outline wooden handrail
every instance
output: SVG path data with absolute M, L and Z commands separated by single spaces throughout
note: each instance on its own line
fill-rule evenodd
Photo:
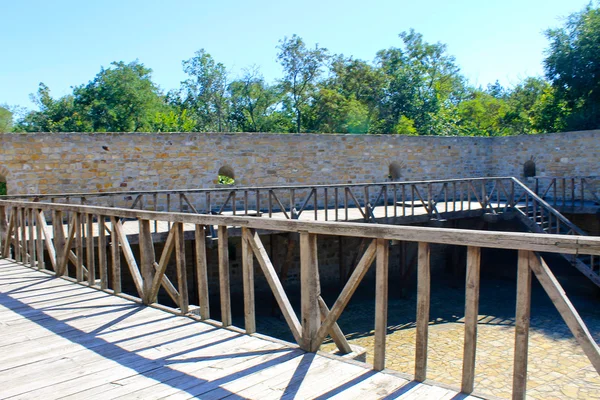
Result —
M 348 222 L 324 222 L 259 218 L 240 216 L 208 215 L 136 210 L 116 208 L 48 203 L 21 202 L 0 200 L 0 207 L 10 207 L 33 208 L 45 211 L 58 210 L 64 212 L 100 215 L 111 217 L 130 219 L 145 219 L 156 221 L 187 223 L 199 225 L 242 227 L 296 233 L 304 231 L 315 234 L 369 238 L 379 238 L 391 240 L 485 247 L 571 254 L 587 254 L 600 255 L 600 237 L 565 235 L 554 235 L 514 232 L 494 232 L 478 230 L 389 225 L 385 224 L 367 224 Z
M 53 198 L 80 197 L 92 197 L 125 196 L 132 196 L 150 194 L 169 194 L 192 193 L 218 192 L 243 191 L 262 190 L 266 191 L 271 190 L 279 190 L 294 189 L 298 190 L 318 188 L 370 187 L 385 185 L 433 184 L 437 183 L 469 181 L 482 181 L 496 179 L 510 179 L 513 177 L 507 176 L 501 176 L 497 177 L 484 177 L 458 178 L 431 180 L 405 181 L 392 181 L 361 183 L 341 184 L 294 185 L 266 186 L 234 186 L 210 188 L 202 188 L 163 190 L 118 191 L 104 192 L 82 192 L 62 193 L 40 194 L 30 194 L 10 195 L 0 196 L 0 199 L 10 200 L 15 199 L 31 198 L 39 200 Z
M 554 216 L 578 235 L 586 236 L 587 234 L 585 232 L 575 225 L 565 217 L 548 203 L 541 198 L 534 192 L 518 180 L 516 178 L 512 178 L 516 185 L 517 185 L 525 192 L 534 200 L 538 203 L 543 206 L 546 211 Z

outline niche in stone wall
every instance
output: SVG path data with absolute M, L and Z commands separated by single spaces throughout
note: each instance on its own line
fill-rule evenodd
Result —
M 7 178 L 8 172 L 4 167 L 0 166 L 0 195 L 6 195 L 7 193 Z
M 392 181 L 396 181 L 400 180 L 402 175 L 402 171 L 405 166 L 406 165 L 402 162 L 398 162 L 394 161 L 389 166 L 388 174 L 388 178 Z
M 235 176 L 233 168 L 232 168 L 228 166 L 223 166 L 219 169 L 218 174 L 218 179 L 217 183 L 221 185 L 234 185 L 235 183 Z
M 532 155 L 531 158 L 525 162 L 523 167 L 524 169 L 524 177 L 529 178 L 527 177 L 532 177 L 536 176 L 536 166 L 535 159 Z

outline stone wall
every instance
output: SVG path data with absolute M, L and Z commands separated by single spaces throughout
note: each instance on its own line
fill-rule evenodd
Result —
M 217 186 L 218 170 L 225 166 L 233 169 L 236 185 L 251 186 L 294 184 L 321 184 L 377 182 L 387 181 L 391 164 L 395 163 L 400 180 L 414 180 L 509 175 L 523 177 L 523 163 L 532 157 L 537 161 L 537 175 L 599 175 L 597 158 L 600 153 L 600 131 L 492 138 L 470 137 L 418 137 L 394 135 L 347 135 L 238 133 L 234 134 L 199 133 L 122 133 L 0 134 L 0 175 L 6 176 L 8 193 L 16 194 L 204 188 Z

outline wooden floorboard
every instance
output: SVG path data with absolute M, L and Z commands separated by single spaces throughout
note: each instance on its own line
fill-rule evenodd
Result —
M 211 399 L 337 399 L 423 398 L 440 399 L 453 397 L 456 392 L 426 384 L 419 384 L 382 371 L 378 373 L 365 366 L 303 351 L 294 346 L 216 327 L 187 317 L 178 316 L 60 278 L 0 258 L 0 398 L 21 399 L 157 399 L 161 398 L 184 399 L 194 398 Z

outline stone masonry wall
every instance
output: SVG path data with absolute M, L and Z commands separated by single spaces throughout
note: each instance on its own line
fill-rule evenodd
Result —
M 380 182 L 387 181 L 391 162 L 401 165 L 399 180 L 417 180 L 506 175 L 522 177 L 524 162 L 533 156 L 537 161 L 537 175 L 573 174 L 582 175 L 598 175 L 598 155 L 600 151 L 600 131 L 492 138 L 472 137 L 422 137 L 391 135 L 343 135 L 242 133 L 230 134 L 204 133 L 84 133 L 0 134 L 0 173 L 7 181 L 8 194 L 19 194 L 205 188 L 217 186 L 218 170 L 224 166 L 230 167 L 235 175 L 236 185 L 255 186 L 294 184 L 320 184 Z

